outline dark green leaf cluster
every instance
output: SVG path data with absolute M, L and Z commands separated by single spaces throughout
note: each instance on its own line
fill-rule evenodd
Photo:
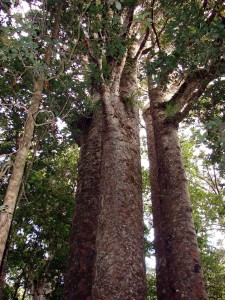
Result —
M 224 276 L 225 272 L 224 261 L 224 253 L 223 246 L 218 244 L 218 245 L 212 243 L 216 236 L 223 230 L 225 222 L 224 216 L 225 212 L 224 197 L 225 193 L 223 185 L 223 179 L 217 171 L 210 163 L 203 152 L 197 155 L 198 151 L 195 154 L 196 148 L 195 140 L 186 141 L 181 138 L 182 152 L 186 170 L 189 181 L 189 187 L 192 205 L 194 220 L 204 273 L 206 278 L 206 282 L 209 298 L 223 300 L 225 291 Z
M 225 115 L 224 111 L 225 101 L 224 99 L 225 81 L 222 79 L 213 82 L 208 88 L 198 102 L 194 105 L 193 110 L 193 114 L 197 115 L 202 123 L 203 128 L 206 129 L 204 133 L 199 135 L 199 139 L 203 142 L 212 150 L 212 154 L 210 156 L 212 163 L 217 163 L 222 175 L 225 171 L 225 159 L 224 161 L 225 153 Z
M 162 1 L 161 8 L 166 20 L 165 29 L 160 37 L 160 42 L 161 48 L 158 52 L 153 49 L 150 53 L 151 61 L 147 68 L 148 75 L 153 77 L 153 78 L 157 83 L 166 84 L 172 79 L 168 76 L 173 73 L 173 78 L 178 77 L 181 81 L 183 74 L 193 71 L 199 68 L 208 68 L 210 64 L 220 69 L 220 63 L 223 58 L 224 52 L 224 45 L 225 33 L 223 21 L 220 16 L 219 12 L 215 14 L 213 19 L 208 20 L 206 12 L 202 5 L 201 1 L 193 1 L 191 0 L 182 2 L 182 5 L 180 2 Z M 213 8 L 211 12 L 213 13 Z
M 51 287 L 49 296 L 49 299 L 59 299 L 62 292 L 63 282 L 63 276 L 65 269 L 68 250 L 68 244 L 70 233 L 70 225 L 74 204 L 74 196 L 76 184 L 78 151 L 76 147 L 70 147 L 66 142 L 60 143 L 55 138 L 55 144 L 47 135 L 41 145 L 41 149 L 35 161 L 32 172 L 26 185 L 25 197 L 21 200 L 15 217 L 10 247 L 7 273 L 8 278 L 15 282 L 14 289 L 14 293 L 19 278 L 19 286 L 26 287 L 30 289 L 37 283 L 40 285 L 44 279 Z

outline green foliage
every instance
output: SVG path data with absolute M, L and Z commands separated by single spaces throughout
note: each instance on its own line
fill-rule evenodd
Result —
M 147 274 L 147 300 L 157 300 L 156 282 L 156 276 L 154 272 L 150 272 L 152 273 Z
M 28 285 L 28 289 L 33 281 L 41 281 L 44 277 L 46 282 L 51 284 L 52 292 L 49 299 L 57 299 L 62 292 L 63 276 L 65 269 L 68 250 L 68 244 L 70 233 L 70 225 L 74 204 L 74 198 L 77 174 L 77 165 L 78 151 L 76 147 L 61 143 L 55 149 L 55 145 L 51 140 L 50 144 L 46 143 L 42 143 L 42 149 L 34 164 L 33 169 L 26 186 L 25 199 L 22 199 L 16 213 L 15 217 L 8 264 L 7 275 L 11 282 L 17 282 L 18 274 L 22 274 L 20 282 L 20 286 Z
M 129 109 L 130 109 L 133 113 L 134 109 L 135 106 L 138 93 L 135 91 L 133 91 L 130 95 L 130 96 L 125 97 L 124 95 L 122 98 L 122 100 Z
M 0 59 L 6 65 L 7 63 L 9 70 L 13 67 L 18 70 L 23 69 L 32 69 L 35 74 L 40 74 L 44 79 L 48 71 L 48 67 L 40 56 L 44 48 L 41 49 L 38 40 L 37 25 L 30 20 L 30 22 L 23 19 L 21 15 L 17 15 L 15 21 L 17 26 L 16 28 L 10 27 L 2 27 L 3 34 L 2 38 L 4 42 L 4 46 L 1 48 Z
M 160 25 L 158 31 L 165 27 L 160 36 L 160 50 L 151 49 L 150 56 L 151 57 L 150 62 L 147 67 L 147 72 L 154 82 L 164 85 L 168 84 L 175 77 L 180 80 L 187 72 L 191 72 L 196 69 L 205 67 L 207 69 L 211 63 L 220 70 L 220 60 L 224 53 L 224 45 L 223 41 L 225 37 L 224 29 L 224 25 L 220 14 L 222 10 L 218 9 L 213 19 L 208 21 L 207 17 L 216 9 L 217 3 L 213 1 L 216 4 L 210 8 L 207 8 L 207 14 L 204 8 L 201 1 L 191 1 L 178 2 L 170 1 L 161 1 L 161 11 L 164 16 L 165 24 Z
M 169 103 L 167 104 L 166 105 L 166 113 L 168 118 L 171 118 L 175 116 L 175 115 L 178 111 L 177 107 L 172 104 L 173 103 Z
M 5 205 L 1 205 L 0 208 L 0 212 L 5 211 L 6 210 L 6 206 Z
M 201 127 L 199 131 L 194 130 L 194 134 L 196 135 L 199 142 L 202 142 L 213 151 L 209 156 L 209 158 L 213 164 L 217 164 L 222 177 L 225 171 L 225 150 L 225 117 L 224 108 L 225 104 L 224 97 L 225 81 L 221 79 L 213 82 L 207 89 L 204 94 L 196 104 L 193 108 L 193 115 L 196 116 L 197 115 L 201 123 Z
M 45 25 L 43 21 L 43 17 L 40 11 L 32 11 L 25 19 L 20 16 L 15 16 L 15 22 L 8 26 L 3 26 L 0 38 L 1 47 L 0 56 L 0 71 L 1 105 L 0 116 L 1 128 L 0 132 L 1 138 L 0 154 L 4 155 L 6 162 L 15 158 L 12 153 L 18 150 L 18 143 L 21 135 L 26 114 L 33 91 L 33 79 L 39 74 L 42 78 L 53 77 L 49 84 L 43 92 L 43 101 L 37 120 L 38 125 L 46 122 L 45 126 L 37 127 L 29 156 L 26 169 L 28 169 L 32 159 L 32 152 L 36 145 L 40 144 L 28 182 L 26 182 L 26 172 L 24 178 L 26 187 L 24 196 L 21 200 L 17 209 L 14 221 L 8 260 L 7 275 L 7 281 L 11 285 L 5 284 L 4 297 L 10 300 L 16 292 L 18 287 L 26 288 L 30 291 L 32 283 L 41 282 L 44 278 L 52 287 L 51 299 L 60 299 L 63 285 L 63 274 L 65 270 L 68 248 L 68 242 L 70 234 L 70 225 L 74 203 L 77 171 L 77 160 L 78 152 L 77 148 L 68 144 L 66 128 L 63 133 L 58 131 L 55 117 L 68 115 L 75 97 L 80 93 L 81 87 L 73 88 L 76 75 L 75 68 L 71 67 L 69 74 L 64 74 L 59 78 L 58 74 L 62 66 L 59 58 L 66 54 L 62 50 L 63 37 L 57 41 L 50 39 L 48 35 L 43 35 L 40 26 L 44 24 L 44 31 L 50 32 L 52 14 L 46 13 Z M 53 46 L 53 58 L 51 66 L 43 64 L 43 56 L 47 43 Z M 0 192 L 1 202 L 4 196 L 11 170 L 9 168 L 2 181 Z M 51 8 L 55 7 L 55 0 Z M 64 45 L 66 50 L 67 41 Z M 5 164 L 2 159 L 1 165 Z
M 205 155 L 206 154 L 198 153 L 194 139 L 188 141 L 182 138 L 181 141 L 183 157 L 187 174 L 189 181 L 189 189 L 192 202 L 192 206 L 195 225 L 204 273 L 206 278 L 206 282 L 209 298 L 223 300 L 225 291 L 224 276 L 225 272 L 224 261 L 224 253 L 223 246 L 219 245 L 216 248 L 211 245 L 213 239 L 219 230 L 220 231 L 224 226 L 224 214 L 225 210 L 224 199 L 225 192 L 223 187 L 220 183 L 222 179 L 212 166 L 211 167 Z
M 217 249 L 213 247 L 207 247 L 201 254 L 201 258 L 203 266 L 205 273 L 206 284 L 209 295 L 209 299 L 214 299 L 223 300 L 225 296 L 225 284 L 224 280 L 225 274 L 225 254 L 224 250 L 220 249 Z
M 109 43 L 105 48 L 108 57 L 116 59 L 119 61 L 121 60 L 125 53 L 126 49 L 127 41 L 117 36 L 112 36 L 110 39 Z
M 13 300 L 14 291 L 13 287 L 8 284 L 5 284 L 4 292 L 3 297 L 3 299 L 1 300 Z
M 146 12 L 141 12 L 141 13 L 136 15 L 134 19 L 135 22 L 140 23 L 143 25 L 145 26 L 143 27 L 148 27 L 151 22 L 153 21 L 150 16 L 150 12 L 148 11 L 144 11 Z

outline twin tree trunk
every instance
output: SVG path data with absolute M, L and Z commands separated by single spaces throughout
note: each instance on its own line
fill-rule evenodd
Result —
M 150 108 L 146 109 L 144 113 L 144 117 L 147 129 L 150 167 L 150 174 L 152 194 L 153 219 L 155 234 L 156 269 L 157 281 L 157 292 L 159 300 L 176 300 L 180 299 L 189 300 L 203 300 L 207 299 L 207 294 L 205 289 L 204 282 L 199 255 L 196 234 L 192 214 L 191 204 L 186 177 L 182 161 L 180 148 L 178 140 L 178 126 L 174 123 L 166 123 L 167 116 L 166 111 L 159 103 L 162 99 L 156 99 L 162 95 L 150 95 L 151 101 Z
M 135 64 L 129 59 L 124 67 L 119 66 L 115 67 L 112 73 L 112 83 L 108 85 L 103 84 L 100 96 L 102 101 L 102 119 L 95 116 L 82 135 L 82 142 L 77 197 L 77 205 L 73 222 L 70 253 L 67 276 L 65 282 L 64 299 L 96 300 L 119 299 L 146 300 L 146 290 L 144 256 L 143 225 L 143 218 L 141 192 L 141 181 L 138 108 L 135 99 L 135 94 L 137 90 Z M 166 122 L 167 118 L 166 108 L 160 104 L 162 93 L 151 95 L 151 108 L 147 109 L 144 115 L 147 125 L 151 183 L 156 256 L 157 292 L 159 300 L 207 300 L 207 295 L 205 289 L 192 213 L 190 198 L 178 141 L 178 127 L 174 121 Z
M 68 269 L 65 280 L 64 299 L 70 300 L 75 299 L 83 299 L 105 300 L 109 299 L 142 300 L 146 299 L 146 287 L 144 255 L 143 209 L 141 191 L 141 178 L 138 107 L 135 98 L 135 94 L 137 90 L 136 73 L 136 63 L 132 66 L 128 63 L 124 67 L 121 80 L 121 71 L 120 67 L 114 69 L 114 79 L 111 85 L 104 85 L 100 96 L 103 104 L 103 108 L 101 124 L 94 118 L 86 136 L 82 141 L 80 162 L 79 179 L 75 215 L 73 221 Z

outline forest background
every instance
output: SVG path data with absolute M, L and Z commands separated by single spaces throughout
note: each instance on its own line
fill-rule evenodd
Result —
M 162 84 L 168 95 L 173 93 L 172 86 L 178 89 L 189 75 L 196 70 L 206 69 L 211 76 L 200 94 L 195 96 L 198 100 L 185 106 L 179 131 L 179 137 L 191 198 L 195 226 L 209 299 L 223 300 L 225 296 L 225 266 L 224 233 L 225 225 L 224 180 L 225 165 L 224 158 L 225 135 L 224 96 L 225 85 L 224 78 L 224 30 L 225 18 L 223 1 L 185 1 L 181 2 L 171 1 L 113 1 L 106 1 L 110 8 L 112 23 L 105 34 L 104 11 L 101 1 L 92 1 L 82 4 L 78 1 L 66 1 L 63 5 L 55 1 L 1 1 L 0 64 L 0 84 L 1 90 L 0 125 L 1 185 L 0 190 L 1 227 L 14 211 L 8 214 L 4 200 L 17 155 L 23 147 L 24 130 L 30 121 L 34 128 L 27 146 L 27 155 L 15 205 L 17 205 L 4 257 L 7 264 L 1 264 L 1 273 L 5 278 L 4 289 L 1 281 L 2 299 L 25 299 L 43 292 L 47 299 L 62 299 L 62 292 L 69 248 L 69 239 L 77 185 L 79 149 L 84 120 L 88 123 L 100 106 L 93 95 L 93 88 L 101 79 L 110 80 L 110 71 L 108 59 L 119 60 L 134 41 L 138 43 L 138 90 L 123 100 L 132 112 L 137 98 L 140 112 L 149 101 L 149 78 L 153 85 Z M 146 163 L 142 168 L 142 184 L 145 220 L 145 257 L 154 257 L 153 237 L 151 233 L 153 228 L 149 173 Z M 130 5 L 135 5 L 133 20 L 136 36 L 117 35 L 121 28 L 121 17 Z M 151 259 L 147 269 L 147 287 L 148 299 L 157 299 L 154 264 Z M 38 82 L 42 90 L 36 108 L 32 108 L 32 101 L 35 89 L 34 82 Z M 165 111 L 171 119 L 178 118 L 176 107 L 169 101 Z M 147 146 L 146 137 L 142 137 L 142 157 L 147 159 Z M 59 28 L 53 28 L 55 16 L 61 10 Z M 103 54 L 101 73 L 98 70 L 98 57 Z M 146 127 L 142 120 L 140 127 Z M 28 8 L 24 14 L 23 7 Z M 33 117 L 28 119 L 30 112 Z

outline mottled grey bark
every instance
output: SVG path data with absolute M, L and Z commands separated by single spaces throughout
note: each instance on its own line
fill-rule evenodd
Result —
M 178 138 L 178 118 L 174 118 L 168 117 L 166 106 L 163 104 L 164 98 L 163 92 L 159 89 L 150 87 L 149 92 L 151 103 L 150 108 L 146 109 L 144 113 L 147 128 L 150 166 L 150 173 L 152 193 L 153 216 L 155 235 L 156 266 L 157 284 L 157 294 L 159 300 L 176 300 L 180 299 L 189 300 L 205 300 L 207 297 L 199 255 L 197 240 L 192 214 L 191 203 L 188 189 L 188 185 L 184 170 Z M 185 100 L 185 93 L 188 92 L 183 90 L 184 94 L 180 93 L 180 104 L 182 104 L 181 100 Z M 191 82 L 193 86 L 198 87 L 198 82 Z M 189 90 L 191 86 L 187 86 Z M 196 92 L 195 88 L 192 92 Z M 188 94 L 189 98 L 192 95 Z
M 142 205 L 141 188 L 140 147 L 139 142 L 139 120 L 137 103 L 136 98 L 137 89 L 136 74 L 136 64 L 131 61 L 127 62 L 123 71 L 123 64 L 114 68 L 112 72 L 113 82 L 109 85 L 103 84 L 102 100 L 103 104 L 103 118 L 104 122 L 102 140 L 101 180 L 100 193 L 100 208 L 98 222 L 98 229 L 97 233 L 95 274 L 93 290 L 93 299 L 97 300 L 116 299 L 131 300 L 146 299 L 146 288 L 144 254 L 143 203 Z
M 65 278 L 64 294 L 63 299 L 68 300 L 78 299 L 83 300 L 92 299 L 92 290 L 94 267 L 96 252 L 95 245 L 96 241 L 97 223 L 99 204 L 100 182 L 101 148 L 102 116 L 99 111 L 92 119 L 87 119 L 88 121 L 83 128 L 80 138 L 80 144 L 81 144 L 78 175 L 78 183 L 76 195 L 76 201 L 71 233 L 69 255 L 67 271 Z

